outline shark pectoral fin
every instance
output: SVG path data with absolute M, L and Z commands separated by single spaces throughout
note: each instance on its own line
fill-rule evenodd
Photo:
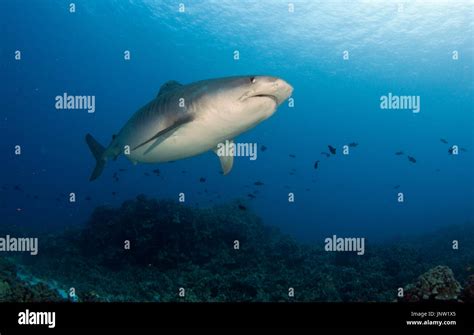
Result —
M 215 152 L 218 157 L 219 158 L 223 174 L 223 175 L 227 175 L 231 170 L 233 166 L 234 155 L 225 155 L 225 150 L 219 147 L 219 144 L 213 151 Z M 228 141 L 233 144 L 233 141 Z
M 231 170 L 233 165 L 233 156 L 218 156 L 220 160 L 221 167 L 222 169 L 223 175 L 227 175 Z
M 161 137 L 165 137 L 172 133 L 175 130 L 180 126 L 193 120 L 192 116 L 188 115 L 184 117 L 183 118 L 176 121 L 170 126 L 157 132 L 156 134 L 142 143 L 136 146 L 132 149 L 132 151 L 137 149 L 153 141 L 153 140 L 157 140 L 154 145 L 145 152 L 146 153 L 147 153 L 153 148 L 161 142 L 159 141 L 158 141 Z

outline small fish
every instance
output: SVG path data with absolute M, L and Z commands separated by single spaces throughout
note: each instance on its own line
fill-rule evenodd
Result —
M 92 200 L 91 199 L 91 197 L 90 196 L 86 196 L 85 200 L 88 201 Z
M 248 197 L 252 199 L 255 199 L 257 197 L 255 195 L 248 193 L 250 194 L 247 194 Z
M 448 144 L 448 141 L 442 138 L 439 140 L 443 143 Z
M 8 190 L 8 186 L 6 185 L 2 185 L 2 190 Z
M 314 169 L 318 169 L 319 161 L 318 159 L 317 161 L 315 161 L 314 165 Z
M 335 148 L 330 145 L 328 145 L 329 150 L 331 154 L 335 155 L 336 153 L 336 148 Z
M 186 170 L 182 170 L 181 172 L 182 174 L 186 174 L 187 173 Z
M 118 170 L 121 172 L 123 172 L 127 170 L 122 168 Z
M 296 155 L 292 154 L 289 154 L 289 157 L 292 158 L 296 158 Z
M 413 163 L 416 163 L 416 159 L 415 158 L 411 156 L 407 156 L 408 160 Z
M 350 147 L 357 147 L 358 145 L 358 143 L 356 142 L 352 142 L 347 145 Z
M 310 191 L 310 188 L 305 188 L 305 191 L 308 191 L 306 192 Z
M 202 177 L 200 177 L 199 181 L 202 183 L 206 182 L 206 178 Z
M 452 147 L 448 149 L 449 154 L 451 154 L 451 156 L 454 152 L 454 147 Z M 459 148 L 459 151 L 463 152 L 467 152 L 467 149 L 463 148 Z
M 404 152 L 403 151 L 399 151 L 394 154 L 396 155 L 404 155 Z
M 247 208 L 243 205 L 239 204 L 238 207 L 239 209 L 245 211 Z
M 439 168 L 434 171 L 436 172 L 440 172 L 441 170 Z
M 259 194 L 259 191 L 257 190 L 255 190 L 251 193 L 255 194 Z
M 330 154 L 325 152 L 321 152 L 321 154 L 326 156 L 328 159 L 330 156 Z
M 259 186 L 263 186 L 264 184 L 264 183 L 260 181 L 256 181 L 255 183 L 254 181 L 254 185 Z
M 267 150 L 267 147 L 265 145 L 261 145 L 261 148 L 260 148 L 262 152 Z
M 112 194 L 112 196 L 116 196 L 117 194 L 118 193 L 114 191 L 110 194 Z
M 145 176 L 149 176 L 151 175 L 147 172 L 145 172 L 144 174 Z
M 20 185 L 15 185 L 14 188 L 14 190 L 18 191 L 23 192 L 23 190 Z
M 33 198 L 33 199 L 38 200 L 39 198 L 39 196 L 38 195 L 34 195 Z
M 116 172 L 114 172 L 113 177 L 113 178 L 117 178 L 118 173 Z
M 160 174 L 160 170 L 158 169 L 156 169 L 152 171 L 155 175 L 159 176 Z
M 393 189 L 397 189 L 400 188 L 400 185 L 397 185 L 393 187 Z

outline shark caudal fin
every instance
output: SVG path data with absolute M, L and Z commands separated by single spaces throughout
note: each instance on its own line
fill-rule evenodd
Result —
M 96 165 L 91 175 L 89 180 L 92 181 L 98 178 L 101 174 L 105 166 L 106 162 L 106 160 L 104 156 L 105 148 L 92 137 L 92 135 L 88 134 L 87 134 L 85 139 L 90 149 L 96 160 Z

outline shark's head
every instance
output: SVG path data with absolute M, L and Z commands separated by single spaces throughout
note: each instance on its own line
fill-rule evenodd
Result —
M 213 109 L 217 110 L 226 120 L 236 120 L 253 125 L 262 121 L 270 117 L 283 102 L 291 96 L 293 90 L 292 86 L 283 80 L 279 78 L 268 76 L 247 75 L 249 76 L 243 76 L 223 78 L 214 80 L 208 83 L 206 93 L 206 99 L 208 103 L 212 104 Z
M 252 76 L 247 76 L 236 79 L 238 85 L 237 89 L 239 96 L 238 101 L 249 104 L 265 104 L 272 101 L 275 103 L 276 107 L 289 98 L 293 91 L 293 87 L 283 80 L 279 78 L 267 76 Z M 244 93 L 241 96 L 240 93 Z

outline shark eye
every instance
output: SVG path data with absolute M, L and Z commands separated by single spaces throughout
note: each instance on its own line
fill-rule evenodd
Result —
M 256 82 L 256 78 L 254 77 L 250 77 L 250 81 L 252 84 Z

